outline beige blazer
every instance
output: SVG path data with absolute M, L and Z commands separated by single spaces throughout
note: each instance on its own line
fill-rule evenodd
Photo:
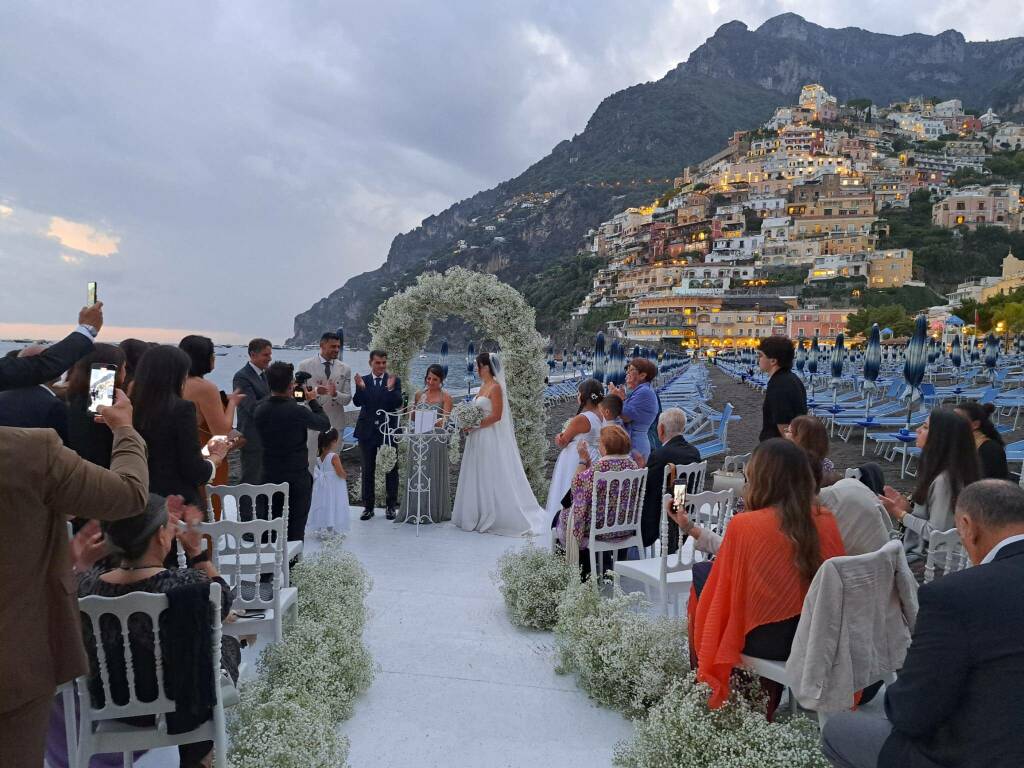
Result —
M 141 513 L 147 501 L 149 480 L 145 442 L 132 427 L 115 430 L 109 470 L 88 462 L 63 445 L 54 431 L 47 429 L 0 428 L 0 713 L 8 712 L 33 699 L 53 692 L 57 686 L 87 671 L 77 604 L 77 581 L 72 572 L 66 520 L 73 516 L 112 521 Z
M 336 396 L 319 395 L 317 399 L 334 428 L 341 434 L 345 426 L 344 409 L 352 400 L 352 376 L 350 367 L 340 360 L 333 361 L 330 379 L 325 374 L 324 366 L 317 354 L 300 362 L 297 367 L 296 371 L 303 371 L 312 374 L 308 384 L 314 387 L 325 384 L 329 381 L 334 383 L 337 388 Z M 317 432 L 310 429 L 307 442 L 309 453 L 310 471 L 314 468 L 317 455 Z

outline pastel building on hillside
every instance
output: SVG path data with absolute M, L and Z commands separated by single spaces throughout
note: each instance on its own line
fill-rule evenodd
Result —
M 962 188 L 944 199 L 934 204 L 932 210 L 933 225 L 949 229 L 961 226 L 974 230 L 979 226 L 997 226 L 1013 232 L 1021 231 L 1021 189 L 1019 185 L 995 184 L 987 186 L 973 186 Z

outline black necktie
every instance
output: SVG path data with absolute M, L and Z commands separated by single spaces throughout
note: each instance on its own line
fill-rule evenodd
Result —
M 325 361 L 324 366 L 325 374 L 329 381 L 331 374 L 331 370 L 332 366 L 331 361 Z
M 381 378 L 377 377 L 375 377 L 375 386 L 377 386 L 379 388 L 381 385 Z
M 266 386 L 266 372 L 262 370 L 259 374 L 259 378 L 262 384 Z

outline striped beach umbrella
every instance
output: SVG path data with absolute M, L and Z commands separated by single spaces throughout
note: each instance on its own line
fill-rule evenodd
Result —
M 1016 348 L 1017 354 L 1024 354 L 1024 333 L 1017 334 L 1016 343 Z
M 617 386 L 621 386 L 624 382 L 624 351 L 623 346 L 620 340 L 614 339 L 610 346 L 608 360 L 608 380 Z
M 818 360 L 820 348 L 817 334 L 815 334 L 811 342 L 807 362 L 807 371 L 812 377 L 817 373 L 818 365 Z
M 344 330 L 343 326 L 339 326 L 336 331 L 340 341 L 339 360 L 343 360 L 344 356 Z
M 999 342 L 996 336 L 991 331 L 985 339 L 984 348 L 984 363 L 989 372 L 994 382 L 995 370 L 998 361 L 999 349 Z
M 872 326 L 864 357 L 864 365 L 863 369 L 864 385 L 865 390 L 874 390 L 881 366 L 881 354 L 880 331 L 877 323 Z
M 599 381 L 605 384 L 609 383 L 606 368 L 606 357 L 605 336 L 603 332 L 597 332 L 595 339 L 592 363 L 593 377 Z
M 912 405 L 914 398 L 914 393 L 919 392 L 921 383 L 923 380 L 927 358 L 926 342 L 927 336 L 927 317 L 922 314 L 915 319 L 915 330 L 907 346 L 906 357 L 904 364 L 904 378 L 908 389 L 903 393 L 909 398 L 908 405 L 906 430 L 909 430 Z
M 952 365 L 959 371 L 963 361 L 961 340 L 959 335 L 954 335 L 952 340 L 949 357 Z
M 569 351 L 567 348 L 563 348 L 562 362 L 562 366 L 563 376 L 566 374 L 569 361 Z
M 471 390 L 472 384 L 474 377 L 474 368 L 476 352 L 476 348 L 474 342 L 470 341 L 467 347 L 466 360 L 466 373 L 467 395 Z
M 806 356 L 804 346 L 804 338 L 802 330 L 798 336 L 796 344 L 795 365 L 798 372 L 802 375 L 806 362 Z

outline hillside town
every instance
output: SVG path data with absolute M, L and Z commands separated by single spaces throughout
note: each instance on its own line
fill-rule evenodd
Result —
M 692 350 L 754 346 L 761 337 L 780 334 L 832 341 L 859 307 L 864 292 L 927 286 L 920 268 L 915 281 L 913 248 L 885 247 L 891 212 L 908 208 L 913 194 L 924 189 L 932 202 L 931 225 L 960 233 L 988 226 L 1019 233 L 1024 227 L 1021 185 L 990 181 L 986 163 L 995 153 L 1020 151 L 1024 144 L 1024 125 L 1002 120 L 991 109 L 980 115 L 967 114 L 959 98 L 940 102 L 918 98 L 882 107 L 860 100 L 841 105 L 821 84 L 804 85 L 796 105 L 782 106 L 757 130 L 736 132 L 721 151 L 681 173 L 671 191 L 647 207 L 627 208 L 591 231 L 586 251 L 602 260 L 592 287 L 574 314 L 577 321 L 602 310 L 628 339 L 646 343 L 671 342 Z M 965 300 L 980 301 L 1024 286 L 1024 263 L 1008 251 L 1000 275 L 973 277 L 927 309 L 933 328 L 942 328 L 953 310 Z

